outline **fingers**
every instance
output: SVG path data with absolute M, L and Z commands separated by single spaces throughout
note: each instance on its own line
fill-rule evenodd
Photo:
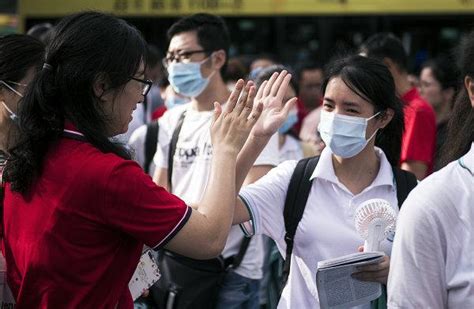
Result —
M 264 90 L 268 82 L 268 80 L 265 80 L 260 86 L 258 89 L 258 91 L 255 98 L 256 100 L 260 100 L 263 96 Z
M 274 83 L 278 77 L 279 74 L 276 71 L 270 78 L 263 91 L 263 97 L 266 97 L 270 95 L 271 90 Z
M 214 112 L 213 123 L 215 123 L 222 113 L 222 109 L 221 105 L 217 102 L 214 102 Z
M 364 246 L 362 245 L 358 247 L 358 252 L 363 252 L 364 250 Z
M 244 86 L 244 81 L 241 79 L 239 79 L 236 84 L 233 90 L 230 95 L 224 110 L 226 113 L 231 113 L 234 109 L 239 98 L 241 93 Z
M 380 282 L 381 283 L 386 284 L 388 276 L 388 271 L 385 271 L 381 272 L 361 272 L 352 274 L 352 278 L 362 281 Z
M 287 71 L 286 70 L 282 70 L 284 71 L 281 71 L 276 80 L 273 84 L 271 90 L 270 95 L 275 96 L 276 96 L 281 86 L 287 75 Z M 286 93 L 286 87 L 285 90 L 283 93 L 283 95 Z M 283 96 L 281 97 L 283 98 Z M 291 79 L 291 76 L 290 77 Z M 289 80 L 288 81 L 289 83 Z
M 248 119 L 248 123 L 252 126 L 257 122 L 262 113 L 263 109 L 263 105 L 262 103 L 258 103 L 253 109 L 251 114 Z
M 282 81 L 276 91 L 276 95 L 275 95 L 278 101 L 283 101 L 284 98 L 286 94 L 290 80 L 291 80 L 292 76 L 291 74 L 286 74 L 286 75 L 282 80 Z
M 252 85 L 249 90 L 249 92 L 245 106 L 244 110 L 243 111 L 240 116 L 241 117 L 245 118 L 243 119 L 248 119 L 250 114 L 251 113 L 253 108 L 253 104 L 256 94 L 256 90 L 255 86 Z
M 251 81 L 249 81 L 245 86 L 238 99 L 238 103 L 235 106 L 232 112 L 238 116 L 242 114 L 242 112 L 246 106 L 246 105 L 248 101 L 250 90 L 251 87 L 253 87 L 253 82 Z

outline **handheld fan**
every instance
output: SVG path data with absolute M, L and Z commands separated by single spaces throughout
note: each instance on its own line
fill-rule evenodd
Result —
M 370 199 L 358 206 L 355 212 L 355 227 L 359 234 L 365 239 L 364 248 L 364 252 L 379 251 L 380 242 L 388 236 L 390 232 L 394 231 L 396 220 L 396 214 L 393 208 L 391 207 L 389 202 L 383 199 Z

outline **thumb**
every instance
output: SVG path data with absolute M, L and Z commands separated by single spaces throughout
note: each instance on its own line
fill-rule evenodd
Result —
M 362 245 L 358 247 L 358 252 L 363 252 L 364 250 L 364 246 Z
M 296 97 L 293 98 L 287 101 L 283 107 L 282 112 L 285 116 L 286 117 L 287 117 L 290 111 L 295 108 L 297 99 Z

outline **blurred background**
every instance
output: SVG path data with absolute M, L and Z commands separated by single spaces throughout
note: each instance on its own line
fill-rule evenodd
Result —
M 0 34 L 16 32 L 24 32 L 39 23 L 49 22 L 53 24 L 64 15 L 77 11 L 91 9 L 112 13 L 129 21 L 141 30 L 148 42 L 153 43 L 163 51 L 167 48 L 166 31 L 178 17 L 199 12 L 208 12 L 223 16 L 228 23 L 233 43 L 230 56 L 243 55 L 254 56 L 270 53 L 276 57 L 278 61 L 289 65 L 315 59 L 323 63 L 336 54 L 351 51 L 371 34 L 382 31 L 389 31 L 401 38 L 410 57 L 410 72 L 417 74 L 420 66 L 425 60 L 448 51 L 459 42 L 461 36 L 474 26 L 474 0 L 0 0 Z

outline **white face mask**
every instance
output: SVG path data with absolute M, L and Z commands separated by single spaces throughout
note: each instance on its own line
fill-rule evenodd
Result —
M 208 78 L 202 77 L 201 70 L 201 65 L 209 59 L 209 57 L 200 62 L 182 63 L 181 62 L 177 63 L 174 62 L 169 65 L 167 69 L 168 73 L 168 79 L 173 88 L 176 92 L 188 97 L 192 98 L 196 97 L 202 93 L 207 86 L 209 82 L 211 77 L 214 73 L 213 71 Z
M 368 121 L 376 117 L 380 112 L 368 118 L 357 117 L 337 114 L 333 112 L 329 112 L 322 110 L 321 113 L 321 119 L 318 128 L 322 139 L 326 145 L 326 146 L 330 148 L 333 154 L 343 158 L 350 158 L 360 153 L 371 139 L 376 135 L 378 129 L 374 132 L 370 138 L 366 139 L 366 131 Z

